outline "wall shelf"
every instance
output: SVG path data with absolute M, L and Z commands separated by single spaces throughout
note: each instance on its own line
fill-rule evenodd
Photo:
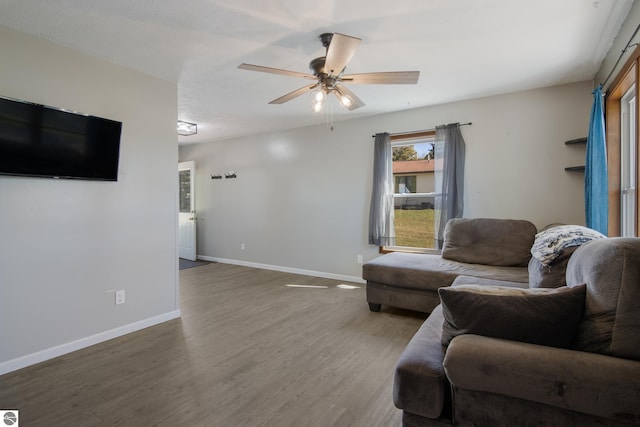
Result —
M 586 146 L 587 140 L 586 136 L 582 138 L 579 138 L 565 141 L 565 145 L 571 146 L 575 146 L 582 145 Z M 570 172 L 584 172 L 586 167 L 582 165 L 580 166 L 565 167 L 565 171 Z
M 584 144 L 588 143 L 587 142 L 587 138 L 585 137 L 583 138 L 581 138 L 570 140 L 565 141 L 565 145 Z

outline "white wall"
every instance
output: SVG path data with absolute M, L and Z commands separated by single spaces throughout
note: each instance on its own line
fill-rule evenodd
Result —
M 377 248 L 367 244 L 369 205 L 372 178 L 373 134 L 381 131 L 398 132 L 428 129 L 440 124 L 455 122 L 474 122 L 461 129 L 467 146 L 465 217 L 493 217 L 530 219 L 539 227 L 555 222 L 584 224 L 583 175 L 564 171 L 564 167 L 584 164 L 585 148 L 565 146 L 563 141 L 586 136 L 590 114 L 592 81 L 573 84 L 490 97 L 336 123 L 334 132 L 320 126 L 236 139 L 217 143 L 180 146 L 180 161 L 195 160 L 197 165 L 196 200 L 198 215 L 198 253 L 201 257 L 304 270 L 360 278 L 361 269 L 356 256 L 362 253 L 365 261 L 378 256 Z M 222 174 L 235 169 L 238 179 L 210 180 L 210 174 Z
M 176 249 L 177 139 L 175 128 L 177 113 L 177 85 L 107 63 L 20 33 L 0 28 L 0 95 L 74 110 L 123 122 L 118 182 L 98 182 L 0 176 L 0 373 L 5 372 L 148 325 L 179 316 Z M 115 307 L 113 289 L 125 289 L 126 303 Z

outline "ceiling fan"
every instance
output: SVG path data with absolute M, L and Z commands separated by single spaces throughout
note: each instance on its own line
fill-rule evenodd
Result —
M 326 50 L 326 56 L 315 58 L 309 64 L 309 68 L 313 73 L 313 75 L 300 72 L 243 63 L 237 67 L 241 69 L 303 78 L 316 81 L 271 101 L 269 104 L 282 104 L 311 91 L 315 91 L 314 100 L 314 111 L 320 112 L 327 96 L 332 93 L 347 110 L 354 110 L 366 104 L 342 83 L 357 84 L 416 84 L 419 77 L 420 71 L 379 72 L 355 74 L 343 74 L 347 64 L 351 59 L 362 39 L 338 33 L 325 33 L 318 36 Z

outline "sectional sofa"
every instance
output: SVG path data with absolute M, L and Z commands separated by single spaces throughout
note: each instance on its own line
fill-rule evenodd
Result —
M 481 427 L 512 426 L 640 426 L 640 238 L 603 238 L 592 240 L 577 247 L 568 260 L 565 279 L 567 285 L 556 288 L 531 288 L 520 282 L 498 282 L 470 277 L 458 277 L 451 287 L 440 288 L 442 303 L 435 308 L 408 344 L 396 366 L 393 393 L 394 404 L 403 411 L 403 427 L 456 425 Z
M 374 312 L 387 305 L 428 312 L 429 316 L 407 345 L 396 365 L 393 389 L 394 404 L 403 411 L 403 427 L 442 426 L 640 426 L 640 238 L 610 238 L 582 226 L 552 225 L 538 232 L 529 221 L 494 219 L 455 219 L 447 224 L 442 254 L 386 254 L 364 265 L 363 275 L 367 282 L 367 301 Z

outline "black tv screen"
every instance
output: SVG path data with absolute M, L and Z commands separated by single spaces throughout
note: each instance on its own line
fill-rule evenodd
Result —
M 118 173 L 119 151 L 122 122 L 87 115 L 23 101 L 0 97 L 0 174 L 9 175 L 92 180 L 117 181 Z

